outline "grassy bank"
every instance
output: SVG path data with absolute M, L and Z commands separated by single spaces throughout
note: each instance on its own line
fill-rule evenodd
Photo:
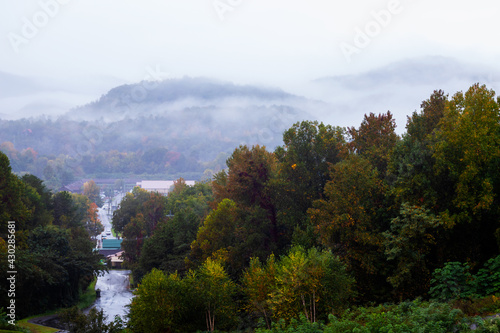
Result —
M 61 309 L 57 309 L 46 313 L 33 316 L 22 319 L 17 322 L 17 326 L 27 329 L 33 333 L 51 333 L 59 331 L 58 329 L 48 327 L 30 323 L 27 321 L 35 318 L 57 314 Z M 95 286 L 98 278 L 95 278 L 85 291 L 80 297 L 77 306 L 81 309 L 85 309 L 91 306 L 95 302 L 96 298 Z M 0 333 L 9 332 L 15 332 L 13 331 L 4 331 L 0 330 Z
M 96 298 L 96 294 L 95 287 L 97 280 L 97 278 L 95 278 L 85 291 L 80 297 L 77 306 L 81 309 L 85 309 L 89 307 L 95 302 Z
M 59 331 L 59 329 L 43 326 L 32 323 L 29 323 L 28 320 L 39 317 L 44 316 L 52 315 L 56 313 L 57 313 L 58 310 L 54 310 L 40 315 L 37 315 L 25 318 L 17 322 L 17 326 L 27 329 L 31 332 L 34 333 L 51 333 Z

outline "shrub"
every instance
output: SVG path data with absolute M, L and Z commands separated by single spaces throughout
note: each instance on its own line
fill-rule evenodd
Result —
M 11 319 L 7 316 L 7 312 L 5 312 L 4 307 L 0 308 L 0 331 L 7 330 L 10 332 L 16 331 L 23 332 L 27 332 L 26 330 L 18 326 L 12 325 L 9 323 L 9 319 Z
M 447 262 L 443 268 L 435 270 L 432 275 L 430 293 L 431 297 L 439 301 L 447 301 L 460 298 L 472 296 L 475 288 L 473 282 L 473 277 L 470 273 L 470 268 L 467 263 L 453 262 Z
M 304 314 L 300 314 L 300 318 L 299 320 L 292 318 L 289 325 L 286 325 L 285 320 L 281 319 L 277 322 L 272 322 L 272 329 L 257 329 L 254 333 L 320 333 L 324 332 L 325 326 L 322 322 L 315 322 L 313 323 L 308 320 Z
M 457 299 L 452 303 L 452 307 L 460 309 L 466 316 L 487 315 L 500 312 L 500 298 L 494 295 L 490 295 L 482 298 L 474 299 Z
M 474 280 L 475 292 L 479 295 L 483 296 L 492 295 L 500 292 L 500 256 L 489 259 L 484 265 L 484 267 L 480 269 L 476 275 Z
M 404 332 L 449 332 L 454 331 L 456 324 L 460 322 L 462 315 L 460 310 L 452 309 L 448 304 L 438 303 L 423 303 L 419 301 L 401 303 L 397 306 L 393 305 L 387 306 L 382 305 L 372 308 L 360 308 L 353 311 L 347 311 L 340 319 L 330 315 L 330 322 L 327 326 L 324 332 L 329 333 L 354 332 L 364 333 L 365 332 L 393 332 L 391 333 Z
M 93 307 L 86 316 L 77 306 L 73 307 L 62 311 L 60 315 L 60 321 L 65 324 L 68 331 L 72 333 L 115 333 L 122 332 L 124 327 L 122 320 L 118 315 L 114 321 L 110 323 L 106 323 L 107 316 L 103 314 L 103 310 L 99 311 Z

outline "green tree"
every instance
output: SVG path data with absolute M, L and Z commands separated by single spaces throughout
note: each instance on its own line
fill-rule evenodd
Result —
M 495 197 L 493 190 L 498 178 L 496 170 L 500 159 L 500 121 L 499 104 L 494 100 L 495 92 L 487 89 L 484 85 L 475 84 L 464 94 L 460 92 L 454 95 L 447 105 L 445 116 L 437 133 L 438 139 L 434 147 L 438 173 L 449 169 L 450 174 L 456 181 L 453 204 L 461 212 L 456 214 L 456 221 L 470 220 L 472 214 L 476 215 L 489 210 L 492 206 Z
M 247 304 L 245 308 L 247 310 L 257 314 L 263 316 L 267 327 L 269 330 L 271 327 L 272 309 L 271 308 L 270 297 L 275 288 L 276 266 L 274 255 L 271 255 L 267 260 L 266 265 L 262 265 L 261 261 L 257 258 L 251 258 L 249 266 L 242 275 L 242 285 L 243 291 L 247 299 Z
M 498 230 L 499 209 L 498 192 L 500 188 L 500 179 L 498 171 L 498 166 L 500 162 L 500 109 L 493 90 L 489 90 L 483 85 L 475 84 L 469 88 L 465 94 L 461 92 L 454 95 L 446 105 L 445 113 L 436 132 L 436 137 L 433 149 L 436 162 L 435 170 L 438 176 L 450 177 L 451 184 L 450 188 L 442 189 L 449 193 L 449 199 L 445 201 L 441 199 L 440 206 L 441 217 L 448 220 L 448 225 L 453 226 L 447 236 L 450 241 L 446 243 L 445 256 L 450 260 L 464 261 L 468 259 L 475 263 L 483 263 L 498 252 L 497 244 L 494 234 Z
M 72 333 L 116 333 L 123 332 L 124 327 L 121 319 L 117 318 L 111 323 L 106 322 L 107 317 L 104 313 L 102 309 L 99 311 L 95 308 L 91 308 L 87 314 L 85 314 L 76 306 L 62 311 L 59 317 L 62 323 L 66 325 L 66 330 Z
M 258 206 L 250 208 L 242 209 L 233 201 L 229 199 L 224 199 L 219 204 L 216 210 L 214 210 L 208 215 L 199 229 L 195 240 L 191 246 L 191 252 L 189 258 L 191 265 L 202 262 L 209 257 L 223 259 L 226 263 L 231 276 L 237 277 L 248 264 L 251 257 L 265 258 L 276 249 L 275 244 L 268 232 L 272 227 L 266 211 Z
M 204 311 L 207 331 L 215 332 L 216 326 L 216 322 L 218 327 L 225 328 L 229 328 L 234 325 L 236 308 L 235 307 L 234 297 L 238 286 L 232 281 L 219 260 L 208 259 L 195 271 L 190 272 L 186 279 L 190 285 L 196 289 L 196 293 Z
M 161 194 L 157 192 L 150 192 L 148 198 L 142 205 L 141 212 L 144 217 L 145 221 L 146 235 L 151 236 L 158 225 L 166 220 L 166 198 Z
M 76 303 L 81 293 L 103 268 L 99 263 L 100 256 L 92 251 L 93 247 L 83 227 L 76 227 L 72 229 L 65 229 L 58 226 L 51 225 L 43 227 L 39 226 L 29 233 L 26 249 L 16 249 L 16 268 L 18 272 L 16 283 L 16 298 L 24 300 L 17 304 L 16 311 L 21 317 L 46 311 L 59 307 L 70 306 Z
M 81 225 L 83 225 L 84 221 L 86 208 L 89 200 L 85 197 L 72 196 L 69 192 L 64 191 L 54 194 L 53 199 L 53 211 L 54 217 L 53 224 L 59 226 L 66 228 L 69 228 Z M 77 200 L 78 204 L 75 203 L 74 198 Z
M 420 114 L 415 111 L 408 119 L 406 127 L 407 133 L 403 135 L 403 139 L 396 144 L 388 167 L 390 175 L 392 187 L 391 191 L 398 203 L 407 202 L 417 205 L 424 205 L 437 213 L 439 208 L 437 203 L 451 201 L 449 187 L 453 185 L 445 174 L 438 175 L 434 173 L 435 163 L 432 147 L 435 141 L 435 133 L 444 114 L 447 98 L 443 91 L 434 91 L 429 99 L 422 102 Z
M 201 263 L 210 257 L 215 256 L 218 251 L 226 252 L 236 245 L 236 232 L 240 217 L 240 212 L 234 201 L 227 199 L 223 199 L 218 205 L 217 209 L 213 210 L 206 218 L 198 230 L 196 238 L 191 245 L 191 249 L 190 260 Z
M 100 195 L 100 189 L 93 180 L 84 183 L 83 188 L 83 195 L 87 196 L 88 197 L 90 201 L 95 203 L 100 207 L 102 207 L 103 203 L 101 198 Z
M 134 292 L 135 297 L 132 300 L 130 306 L 128 326 L 133 332 L 141 333 L 168 332 L 182 332 L 182 327 L 186 327 L 184 322 L 188 305 L 187 301 L 190 294 L 185 282 L 176 273 L 167 275 L 158 269 L 153 269 L 147 274 L 146 274 L 137 288 Z
M 180 190 L 178 191 L 172 191 L 168 193 L 166 211 L 170 214 L 174 214 L 185 209 L 192 209 L 195 214 L 201 218 L 204 218 L 210 212 L 209 202 L 213 201 L 211 182 L 205 181 L 207 182 L 196 182 L 194 186 L 179 186 Z
M 180 180 L 176 186 L 177 190 L 169 192 L 167 199 L 165 211 L 168 211 L 168 218 L 159 223 L 156 228 L 151 237 L 145 240 L 139 262 L 140 267 L 143 272 L 147 272 L 155 267 L 171 273 L 177 271 L 181 274 L 185 273 L 187 268 L 184 260 L 191 250 L 191 243 L 196 240 L 198 230 L 203 220 L 209 212 L 209 203 L 212 199 L 210 182 L 198 182 L 193 186 L 188 186 Z M 200 258 L 200 262 L 205 260 Z
M 28 220 L 31 218 L 31 213 L 22 200 L 23 188 L 23 184 L 11 171 L 10 163 L 8 158 L 4 153 L 0 152 L 0 226 L 1 224 L 0 235 L 6 240 L 7 232 L 7 225 L 8 221 L 16 221 L 18 228 L 23 229 Z
M 308 211 L 322 243 L 338 255 L 347 265 L 349 271 L 353 272 L 357 281 L 364 281 L 358 285 L 360 297 L 373 297 L 373 290 L 382 292 L 386 288 L 383 277 L 385 259 L 382 255 L 382 244 L 383 238 L 381 233 L 387 229 L 383 218 L 384 206 L 384 194 L 387 187 L 379 177 L 377 170 L 365 159 L 357 155 L 351 155 L 349 158 L 333 166 L 331 170 L 332 179 L 325 187 L 325 199 L 314 201 L 314 207 Z
M 200 224 L 200 218 L 191 208 L 186 208 L 179 211 L 171 218 L 159 225 L 151 237 L 145 240 L 140 257 L 139 262 L 140 267 L 143 272 L 147 272 L 154 268 L 158 268 L 170 273 L 176 272 L 183 273 L 186 271 L 185 259 L 191 249 L 191 243 L 196 239 L 196 235 Z
M 373 166 L 377 169 L 380 177 L 385 178 L 387 167 L 389 161 L 391 152 L 399 138 L 395 132 L 396 124 L 390 111 L 386 112 L 388 113 L 376 115 L 372 113 L 365 116 L 358 130 L 353 127 L 349 128 L 348 131 L 350 137 L 349 144 L 351 151 L 364 157 L 371 162 Z
M 120 203 L 120 209 L 117 209 L 113 214 L 112 222 L 113 228 L 116 232 L 123 233 L 125 227 L 131 220 L 134 217 L 141 212 L 144 203 L 150 198 L 150 194 L 145 190 L 138 187 L 135 187 L 131 193 L 127 193 Z
M 474 278 L 475 293 L 481 296 L 496 295 L 500 290 L 500 255 L 489 259 L 477 273 Z
M 50 190 L 46 187 L 42 180 L 35 176 L 30 174 L 26 174 L 20 179 L 26 184 L 33 188 L 35 192 L 29 193 L 25 192 L 25 196 L 29 199 L 30 203 L 28 205 L 34 208 L 32 211 L 33 213 L 30 222 L 31 228 L 38 226 L 46 225 L 51 223 L 53 218 L 51 213 L 52 205 L 52 194 Z
M 447 262 L 443 268 L 439 268 L 434 271 L 432 275 L 430 293 L 431 297 L 440 301 L 446 302 L 447 301 L 464 297 L 472 296 L 474 291 L 472 274 L 470 272 L 470 267 L 468 263 L 452 262 Z
M 300 314 L 304 315 L 311 323 L 320 318 L 325 319 L 329 313 L 336 312 L 343 310 L 352 292 L 351 286 L 354 280 L 346 273 L 345 266 L 329 251 L 318 251 L 315 247 L 306 251 L 299 246 L 291 249 L 288 255 L 282 257 L 276 266 L 274 287 L 269 301 L 275 318 L 289 321 L 293 318 L 298 319 Z
M 131 219 L 130 223 L 127 224 L 123 233 L 122 249 L 124 250 L 124 256 L 127 263 L 131 265 L 131 268 L 135 268 L 140 257 L 142 248 L 144 242 L 147 237 L 146 228 L 146 224 L 144 216 L 140 213 Z
M 442 220 L 430 213 L 430 211 L 422 207 L 415 206 L 405 203 L 401 206 L 400 215 L 391 220 L 390 230 L 384 233 L 385 241 L 384 239 L 385 252 L 388 260 L 396 262 L 396 267 L 393 273 L 388 277 L 388 281 L 394 286 L 396 295 L 401 299 L 405 299 L 420 296 L 425 294 L 429 288 L 430 275 L 434 264 L 428 257 L 436 247 L 439 231 L 443 232 L 444 224 Z
M 272 242 L 277 243 L 278 239 L 278 228 L 276 218 L 276 210 L 268 189 L 269 183 L 275 173 L 276 167 L 276 160 L 273 154 L 266 151 L 266 148 L 257 145 L 250 149 L 246 146 L 241 146 L 233 152 L 231 156 L 227 161 L 228 171 L 222 171 L 215 176 L 212 185 L 216 205 L 224 199 L 232 199 L 241 209 L 257 207 L 262 208 L 267 213 L 271 228 L 265 231 L 270 235 Z
M 266 151 L 265 147 L 255 146 L 251 148 L 240 146 L 227 161 L 228 170 L 217 174 L 212 182 L 214 201 L 211 207 L 215 209 L 206 219 L 207 224 L 223 224 L 225 229 L 218 235 L 213 235 L 214 242 L 211 237 L 203 237 L 203 233 L 219 233 L 219 231 L 210 227 L 201 226 L 199 235 L 206 240 L 206 244 L 211 243 L 208 247 L 211 254 L 219 250 L 229 254 L 229 268 L 232 276 L 236 277 L 249 262 L 250 257 L 266 257 L 280 248 L 280 229 L 276 215 L 276 210 L 270 189 L 270 183 L 276 171 L 276 160 L 273 154 Z M 229 210 L 232 212 L 227 216 L 216 212 L 221 209 Z M 201 242 L 196 241 L 194 250 L 199 253 Z M 230 200 L 233 204 L 229 205 L 225 200 Z M 208 252 L 200 258 L 207 258 Z M 197 254 L 193 252 L 195 259 Z
M 276 148 L 275 154 L 279 162 L 277 176 L 273 183 L 273 195 L 275 199 L 279 218 L 288 228 L 289 238 L 294 230 L 297 238 L 307 228 L 308 222 L 307 209 L 311 208 L 313 201 L 322 198 L 325 185 L 330 180 L 329 165 L 339 162 L 346 154 L 346 144 L 344 138 L 344 130 L 338 127 L 334 127 L 313 121 L 305 121 L 295 124 L 283 134 L 284 145 Z

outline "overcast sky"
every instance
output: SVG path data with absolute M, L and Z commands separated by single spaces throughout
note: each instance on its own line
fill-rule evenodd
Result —
M 322 76 L 358 72 L 385 64 L 401 58 L 425 55 L 445 55 L 474 62 L 494 64 L 500 60 L 500 44 L 498 39 L 500 4 L 497 0 L 468 1 L 446 0 L 433 1 L 421 0 L 356 0 L 352 1 L 302 0 L 92 0 L 44 0 L 34 1 L 2 0 L 0 15 L 0 70 L 16 74 L 49 76 L 70 80 L 74 77 L 112 77 L 129 81 L 142 80 L 147 74 L 147 68 L 158 68 L 172 76 L 207 76 L 247 83 L 259 82 L 277 84 L 291 80 L 307 80 Z M 368 43 L 361 37 L 355 40 L 360 31 L 369 32 Z M 341 47 L 353 52 L 347 58 Z M 36 29 L 28 28 L 31 23 Z
M 498 34 L 500 30 L 500 2 L 496 0 L 437 0 L 357 0 L 351 1 L 301 0 L 37 0 L 2 0 L 0 6 L 0 71 L 27 77 L 35 77 L 57 89 L 65 88 L 72 94 L 51 96 L 52 100 L 65 99 L 61 109 L 93 100 L 113 87 L 124 83 L 189 76 L 204 76 L 245 84 L 261 84 L 282 88 L 301 96 L 301 84 L 320 77 L 359 73 L 403 59 L 437 55 L 499 69 L 500 45 Z M 0 102 L 4 114 L 20 115 L 16 110 L 25 107 L 26 99 L 18 97 Z M 413 101 L 404 109 L 413 110 L 419 106 Z M 37 104 L 47 99 L 44 94 L 38 97 Z M 75 90 L 82 94 L 79 99 L 74 99 Z

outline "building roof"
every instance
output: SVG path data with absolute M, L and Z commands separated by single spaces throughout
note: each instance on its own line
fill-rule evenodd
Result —
M 169 190 L 174 184 L 174 182 L 172 181 L 152 181 L 144 180 L 140 182 L 137 182 L 137 185 L 144 189 L 148 190 L 161 189 Z
M 109 259 L 113 262 L 123 262 L 123 259 L 120 258 L 124 255 L 124 251 L 119 251 L 119 252 L 111 254 L 107 256 L 107 259 Z
M 121 252 L 123 251 L 119 249 L 99 249 L 99 254 L 100 254 L 105 257 L 111 256 Z
M 82 193 L 83 191 L 83 189 L 84 181 L 82 180 L 78 181 L 68 184 L 60 188 L 59 191 L 66 191 L 74 193 Z
M 168 192 L 174 185 L 174 181 L 168 180 L 170 181 L 152 180 L 142 180 L 144 181 L 137 182 L 137 187 L 138 186 L 148 191 L 153 191 Z M 191 186 L 195 185 L 195 181 L 185 181 L 186 185 Z
M 122 239 L 103 239 L 102 242 L 102 249 L 108 250 L 117 249 L 119 250 L 121 247 Z

